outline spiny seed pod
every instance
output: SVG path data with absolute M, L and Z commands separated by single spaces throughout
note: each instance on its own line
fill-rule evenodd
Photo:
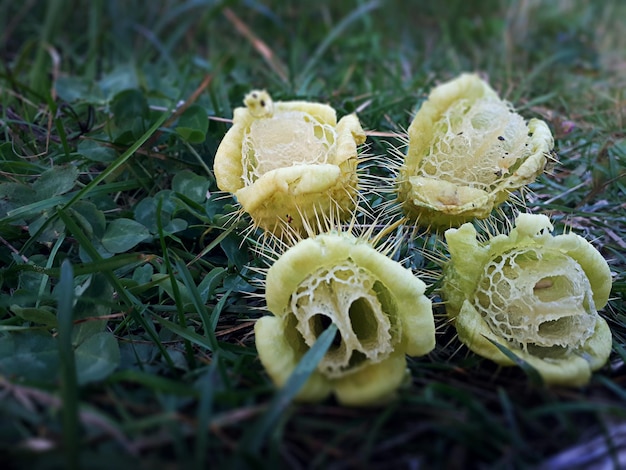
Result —
M 357 167 L 357 146 L 365 141 L 365 135 L 355 114 L 345 116 L 338 123 L 335 110 L 327 105 L 302 101 L 274 102 L 267 92 L 257 90 L 248 94 L 244 101 L 246 108 L 235 108 L 232 128 L 227 132 L 216 153 L 214 167 L 217 184 L 220 189 L 234 194 L 244 210 L 250 214 L 256 226 L 280 236 L 285 229 L 298 232 L 307 220 L 332 214 L 334 218 L 348 218 L 355 206 L 358 186 Z
M 520 214 L 515 221 L 515 227 L 508 235 L 500 234 L 485 242 L 478 242 L 476 229 L 469 223 L 444 232 L 450 254 L 449 264 L 445 267 L 443 289 L 448 314 L 454 321 L 460 340 L 476 353 L 503 365 L 514 364 L 492 341 L 502 345 L 536 369 L 546 383 L 576 386 L 585 384 L 590 380 L 591 373 L 604 365 L 611 351 L 611 333 L 606 321 L 596 312 L 607 304 L 611 286 L 611 274 L 607 263 L 599 252 L 583 238 L 573 233 L 551 236 L 553 228 L 545 215 Z
M 421 356 L 431 351 L 435 344 L 435 332 L 431 302 L 424 294 L 426 285 L 410 271 L 380 252 L 364 239 L 334 231 L 302 240 L 283 253 L 268 270 L 266 280 L 266 303 L 273 315 L 260 318 L 255 325 L 256 344 L 261 362 L 277 386 L 283 386 L 301 358 L 330 324 L 335 324 L 338 329 L 333 344 L 296 398 L 301 401 L 313 402 L 322 400 L 333 393 L 342 404 L 356 406 L 376 405 L 390 399 L 406 377 L 406 355 Z
M 554 144 L 551 132 L 543 121 L 532 118 L 528 123 L 512 109 L 510 104 L 500 99 L 494 90 L 476 75 L 465 74 L 435 88 L 416 114 L 408 130 L 409 140 L 407 153 L 397 178 L 398 198 L 406 215 L 421 225 L 437 228 L 448 228 L 476 218 L 485 218 L 515 190 L 532 182 L 543 170 Z

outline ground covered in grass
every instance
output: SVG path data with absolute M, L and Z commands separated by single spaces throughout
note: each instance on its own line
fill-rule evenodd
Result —
M 626 5 L 618 1 L 420 1 L 278 2 L 53 0 L 46 3 L 0 1 L 0 450 L 2 462 L 21 468 L 209 467 L 306 468 L 522 468 L 526 467 L 569 468 L 626 463 L 626 133 Z M 400 135 L 432 87 L 465 71 L 477 71 L 525 117 L 545 119 L 554 134 L 559 162 L 533 184 L 524 198 L 528 211 L 550 215 L 558 231 L 571 230 L 591 241 L 609 262 L 613 277 L 611 300 L 601 313 L 613 331 L 613 350 L 608 364 L 583 388 L 544 387 L 520 368 L 500 368 L 467 351 L 448 324 L 436 290 L 445 248 L 436 234 L 404 239 L 396 256 L 412 269 L 430 273 L 428 293 L 436 303 L 437 347 L 428 356 L 408 360 L 413 379 L 392 403 L 373 409 L 345 408 L 330 400 L 314 406 L 290 403 L 290 390 L 277 395 L 259 361 L 254 343 L 253 322 L 265 313 L 258 268 L 264 265 L 253 249 L 257 242 L 248 218 L 234 218 L 235 201 L 217 189 L 212 170 L 214 153 L 245 93 L 254 88 L 266 88 L 276 100 L 304 99 L 332 104 L 341 116 L 356 111 L 368 135 L 367 153 L 381 157 L 403 144 Z M 387 171 L 370 163 L 363 171 L 385 176 Z M 423 247 L 439 251 L 428 257 Z

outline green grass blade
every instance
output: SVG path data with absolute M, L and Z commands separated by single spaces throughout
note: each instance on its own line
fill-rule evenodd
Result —
M 58 251 L 65 240 L 65 235 L 61 234 L 55 243 L 51 250 L 50 255 L 46 263 L 46 269 L 50 269 L 54 262 L 56 258 Z M 41 279 L 40 284 L 38 291 L 38 295 L 36 305 L 36 307 L 39 307 L 41 300 L 44 296 L 47 285 L 50 277 L 46 274 L 44 274 Z
M 33 65 L 30 71 L 29 82 L 34 91 L 40 95 L 45 96 L 50 94 L 50 84 L 49 72 L 46 55 L 49 54 L 48 47 L 55 43 L 55 38 L 58 34 L 59 29 L 63 23 L 63 16 L 67 9 L 66 0 L 50 0 L 46 5 L 46 11 L 44 24 L 41 28 L 41 35 Z
M 143 135 L 119 157 L 108 165 L 106 169 L 99 174 L 72 197 L 62 208 L 67 209 L 83 198 L 102 182 L 122 166 L 160 127 L 169 117 L 169 113 L 163 113 Z
M 108 270 L 113 271 L 125 267 L 136 267 L 149 261 L 155 256 L 151 255 L 146 255 L 139 253 L 122 253 L 99 261 L 74 265 L 74 275 L 92 274 Z M 37 272 L 46 276 L 51 276 L 57 278 L 60 276 L 60 269 L 49 267 L 52 263 L 47 263 L 45 268 L 41 266 L 34 264 L 22 264 L 4 269 L 0 267 L 0 272 L 7 277 L 11 276 L 23 271 Z M 56 254 L 52 251 L 51 255 Z M 51 256 L 52 261 L 55 258 Z M 62 236 L 59 240 L 63 240 Z
M 199 291 L 186 265 L 179 260 L 176 263 L 176 268 L 182 280 L 183 284 L 187 287 L 188 291 L 191 295 L 191 299 L 195 309 L 200 316 L 203 324 L 205 337 L 206 336 L 211 347 L 211 351 L 216 352 L 220 349 L 215 334 L 215 328 L 211 321 L 211 317 L 202 299 Z
M 337 325 L 331 324 L 318 338 L 314 345 L 306 352 L 283 387 L 275 394 L 266 411 L 244 437 L 240 447 L 241 451 L 253 455 L 259 453 L 263 443 L 268 437 L 274 427 L 289 405 L 314 371 L 330 347 L 337 331 Z
M 61 275 L 58 290 L 58 339 L 60 360 L 62 408 L 64 450 L 66 456 L 67 468 L 73 470 L 79 468 L 79 429 L 78 390 L 75 359 L 72 343 L 74 290 L 73 279 L 73 271 L 71 263 L 65 259 L 61 268 Z
M 491 343 L 495 346 L 508 358 L 518 365 L 527 376 L 532 384 L 536 386 L 540 387 L 544 385 L 543 379 L 537 370 L 531 365 L 522 359 L 517 356 L 510 350 L 502 345 L 491 339 L 487 338 Z
M 167 350 L 162 343 L 153 327 L 146 321 L 142 314 L 147 308 L 137 299 L 128 292 L 120 282 L 116 275 L 110 270 L 103 270 L 103 272 L 114 287 L 120 298 L 127 306 L 131 307 L 131 316 L 135 322 L 145 330 L 157 347 L 170 367 L 175 369 L 175 364 Z M 57 212 L 67 227 L 76 239 L 94 261 L 96 263 L 104 261 L 89 239 L 85 235 L 75 221 L 62 209 L 58 209 Z
M 310 80 L 310 75 L 320 60 L 323 55 L 330 46 L 349 26 L 364 15 L 380 6 L 379 1 L 375 0 L 364 4 L 355 9 L 338 23 L 329 33 L 316 49 L 313 53 L 311 57 L 304 66 L 301 72 L 298 76 L 296 82 L 300 88 L 298 93 L 303 93 L 302 87 Z
M 154 320 L 164 327 L 168 329 L 182 338 L 188 340 L 194 344 L 211 351 L 212 346 L 207 337 L 199 334 L 189 329 L 183 328 L 177 323 L 155 315 Z M 222 351 L 222 357 L 229 359 L 234 358 L 234 355 L 220 347 Z
M 163 230 L 162 217 L 162 209 L 163 199 L 158 199 L 156 216 L 157 220 L 157 228 L 162 252 L 166 270 L 169 276 L 170 282 L 172 287 L 172 291 L 178 315 L 178 320 L 182 328 L 187 329 L 186 319 L 182 297 L 180 291 L 174 272 L 167 247 Z M 191 369 L 195 368 L 195 359 L 192 346 L 188 340 L 184 338 L 186 359 Z
M 199 397 L 199 392 L 188 385 L 179 381 L 159 376 L 151 373 L 128 369 L 113 373 L 108 377 L 107 382 L 111 383 L 124 382 L 130 382 L 135 384 L 139 384 L 153 391 L 183 396 Z
M 214 397 L 216 390 L 216 385 L 218 368 L 218 364 L 220 360 L 220 354 L 216 353 L 212 357 L 211 363 L 207 371 L 199 381 L 200 391 L 200 397 L 197 416 L 197 434 L 195 446 L 195 462 L 198 469 L 206 468 L 208 453 L 208 448 L 207 448 L 209 432 L 209 424 L 212 418 L 214 403 Z

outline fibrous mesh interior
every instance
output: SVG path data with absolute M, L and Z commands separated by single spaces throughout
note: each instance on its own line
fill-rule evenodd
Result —
M 337 325 L 338 330 L 333 343 L 318 367 L 327 377 L 339 377 L 356 370 L 366 362 L 378 362 L 386 358 L 393 350 L 393 327 L 388 314 L 384 310 L 387 302 L 376 293 L 384 289 L 379 281 L 368 271 L 349 260 L 331 267 L 319 269 L 304 280 L 290 299 L 290 309 L 297 319 L 297 327 L 308 346 L 312 346 L 320 334 L 332 323 Z
M 497 98 L 484 98 L 473 102 L 466 99 L 460 100 L 453 104 L 434 125 L 432 142 L 428 154 L 421 162 L 417 175 L 444 180 L 453 183 L 489 191 L 493 186 L 513 172 L 530 154 L 528 143 L 528 129 L 522 117 L 511 109 L 510 105 Z
M 492 330 L 512 344 L 526 351 L 530 348 L 535 355 L 542 348 L 563 349 L 567 352 L 580 347 L 593 334 L 597 316 L 589 282 L 583 270 L 575 260 L 559 253 L 552 253 L 545 258 L 540 250 L 531 248 L 514 250 L 494 258 L 486 266 L 479 284 L 474 304 Z M 546 357 L 553 353 L 548 349 L 544 349 Z
M 336 133 L 332 126 L 321 123 L 308 113 L 298 111 L 277 112 L 271 117 L 255 119 L 243 136 L 242 149 L 243 167 L 244 171 L 243 178 L 246 185 L 250 185 L 266 172 L 279 168 L 302 164 L 327 163 L 330 154 L 335 145 Z

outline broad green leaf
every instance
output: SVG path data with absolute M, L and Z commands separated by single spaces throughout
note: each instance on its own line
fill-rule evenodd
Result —
M 61 220 L 57 219 L 50 223 L 48 223 L 41 233 L 37 234 L 37 240 L 41 243 L 51 243 L 58 239 L 59 235 L 65 231 L 65 225 Z M 31 222 L 28 226 L 28 231 L 31 236 L 35 236 L 44 224 L 48 222 L 49 216 L 49 212 L 44 212 L 41 216 Z
M 221 267 L 217 267 L 212 269 L 209 273 L 207 273 L 198 286 L 198 290 L 202 298 L 205 303 L 214 295 L 217 287 L 227 274 L 227 270 Z
M 87 339 L 75 349 L 76 368 L 78 383 L 82 385 L 87 383 L 105 379 L 109 375 L 120 365 L 120 352 L 117 340 L 113 334 L 106 332 L 102 332 L 92 336 Z
M 205 141 L 209 123 L 206 110 L 201 106 L 197 104 L 194 104 L 184 111 L 178 122 L 176 129 L 176 132 L 186 141 L 193 144 L 198 144 Z
M 36 191 L 26 184 L 9 182 L 0 184 L 0 198 L 22 205 L 30 204 L 37 201 Z
M 93 81 L 89 81 L 83 78 L 74 76 L 67 76 L 61 75 L 54 82 L 56 92 L 59 98 L 64 101 L 70 103 L 78 101 L 88 102 L 94 104 L 103 104 L 104 98 L 99 88 Z
M 117 152 L 112 148 L 106 147 L 95 141 L 91 140 L 81 140 L 77 147 L 77 152 L 90 161 L 107 163 L 114 161 L 117 157 Z
M 116 94 L 111 105 L 111 109 L 113 113 L 113 119 L 109 124 L 108 129 L 111 134 L 113 141 L 123 144 L 130 144 L 135 142 L 150 126 L 149 122 L 150 112 L 147 100 L 143 93 L 135 89 L 129 89 Z
M 55 196 L 63 194 L 71 190 L 74 186 L 79 173 L 77 167 L 70 165 L 56 166 L 44 172 L 32 185 L 32 189 L 36 191 L 37 199 L 42 200 Z
M 220 244 L 227 257 L 230 264 L 236 266 L 239 272 L 248 261 L 248 257 L 247 246 L 244 240 L 239 236 L 231 232 Z
M 141 285 L 150 282 L 152 276 L 154 272 L 154 269 L 152 265 L 148 263 L 135 269 L 132 276 L 132 279 Z
M 90 239 L 93 239 L 94 235 L 93 229 L 91 225 L 87 219 L 80 213 L 76 211 L 71 207 L 68 211 L 75 220 L 82 230 L 85 236 Z
M 153 234 L 158 233 L 157 214 L 157 205 L 160 199 L 162 200 L 161 218 L 161 222 L 163 229 L 165 235 L 169 235 L 186 229 L 188 225 L 187 221 L 179 218 L 171 219 L 172 213 L 176 208 L 174 201 L 170 196 L 173 194 L 172 191 L 161 191 L 155 198 L 147 197 L 138 202 L 134 209 L 134 219 L 145 226 Z
M 51 327 L 57 327 L 57 316 L 52 312 L 44 308 L 23 308 L 17 305 L 11 305 L 11 311 L 21 318 L 27 321 Z
M 0 336 L 0 375 L 13 379 L 20 379 L 41 382 L 51 382 L 57 378 L 59 362 L 58 349 L 55 339 L 48 333 L 29 331 L 22 333 L 13 333 Z
M 18 289 L 25 291 L 35 297 L 42 282 L 45 282 L 43 273 L 35 271 L 21 271 L 19 274 L 19 280 Z M 37 254 L 39 255 L 34 255 L 30 258 L 30 262 L 36 266 L 45 266 L 47 261 L 47 257 Z M 24 262 L 20 260 L 20 264 Z
M 167 236 L 184 230 L 188 227 L 188 223 L 184 219 L 176 218 L 170 221 L 163 229 L 164 234 Z
M 139 85 L 139 80 L 134 66 L 130 64 L 116 65 L 111 72 L 103 76 L 103 78 L 99 81 L 99 85 L 102 91 L 109 99 L 121 91 L 137 88 Z
M 112 257 L 115 255 L 109 251 L 102 245 L 101 241 L 97 239 L 94 239 L 90 242 L 93 248 L 103 259 L 107 259 Z M 79 248 L 79 257 L 83 263 L 91 263 L 95 260 L 89 255 L 89 251 L 81 244 Z
M 146 227 L 151 233 L 157 233 L 156 208 L 156 203 L 154 199 L 155 198 L 147 197 L 137 203 L 133 209 L 133 215 L 135 216 L 135 220 Z M 162 212 L 160 217 L 164 217 L 168 214 Z
M 157 204 L 155 199 L 151 197 L 146 197 L 137 203 L 134 208 L 133 213 L 135 220 L 136 221 L 142 224 L 152 233 L 158 233 L 158 228 L 156 216 L 157 212 Z M 169 213 L 166 211 L 162 211 L 161 214 L 163 224 L 169 223 Z
M 10 211 L 14 209 L 15 206 L 6 200 L 4 199 L 0 199 L 0 219 L 4 218 Z M 24 221 L 20 221 L 20 225 L 24 225 L 27 223 Z
M 80 295 L 74 307 L 73 317 L 77 320 L 82 319 L 88 320 L 75 324 L 72 333 L 72 344 L 77 345 L 83 343 L 86 339 L 103 331 L 106 325 L 106 320 L 97 318 L 110 314 L 113 296 L 114 295 L 113 288 L 106 278 L 103 274 L 98 273 L 86 278 L 89 280 L 83 284 L 85 290 Z
M 103 247 L 112 253 L 120 253 L 125 252 L 133 248 L 138 244 L 151 237 L 148 229 L 142 224 L 131 219 L 124 218 L 120 218 L 112 221 L 107 228 L 101 240 Z
M 148 118 L 149 114 L 149 108 L 147 100 L 143 93 L 135 89 L 129 89 L 119 92 L 114 98 L 111 105 L 111 109 L 113 113 L 115 121 L 118 125 L 132 121 L 136 118 Z
M 170 190 L 161 190 L 155 195 L 154 199 L 157 204 L 160 202 L 162 207 L 161 208 L 162 213 L 173 214 L 178 208 L 175 196 L 174 191 Z
M 212 219 L 220 215 L 225 214 L 231 214 L 237 211 L 237 207 L 232 203 L 232 199 L 225 199 L 224 196 L 218 193 L 213 193 L 210 198 L 206 200 L 205 207 L 205 211 L 208 216 Z
M 71 209 L 74 216 L 80 215 L 80 218 L 76 216 L 76 221 L 83 226 L 87 223 L 93 235 L 98 238 L 102 237 L 105 231 L 106 223 L 104 212 L 96 207 L 96 205 L 88 201 L 78 201 Z
M 125 336 L 125 341 L 119 342 L 120 356 L 120 364 L 118 372 L 127 369 L 140 369 L 154 361 L 155 357 L 159 357 L 159 350 L 154 343 L 145 341 L 145 338 L 132 335 Z
M 14 162 L 19 163 L 21 159 L 15 152 L 15 147 L 13 142 L 5 142 L 0 145 L 0 157 L 3 161 L 3 165 L 10 162 Z M 4 171 L 10 171 L 9 169 Z
M 191 171 L 186 170 L 176 173 L 172 181 L 172 189 L 177 192 L 185 196 L 196 203 L 202 203 L 206 201 L 210 183 L 207 178 L 197 175 Z
M 170 276 L 167 274 L 161 273 L 157 273 L 152 276 L 152 280 L 161 288 L 165 291 L 172 300 L 176 300 Z M 180 281 L 176 280 L 177 286 L 184 306 L 189 306 L 192 302 L 191 294 L 189 292 L 186 286 Z

